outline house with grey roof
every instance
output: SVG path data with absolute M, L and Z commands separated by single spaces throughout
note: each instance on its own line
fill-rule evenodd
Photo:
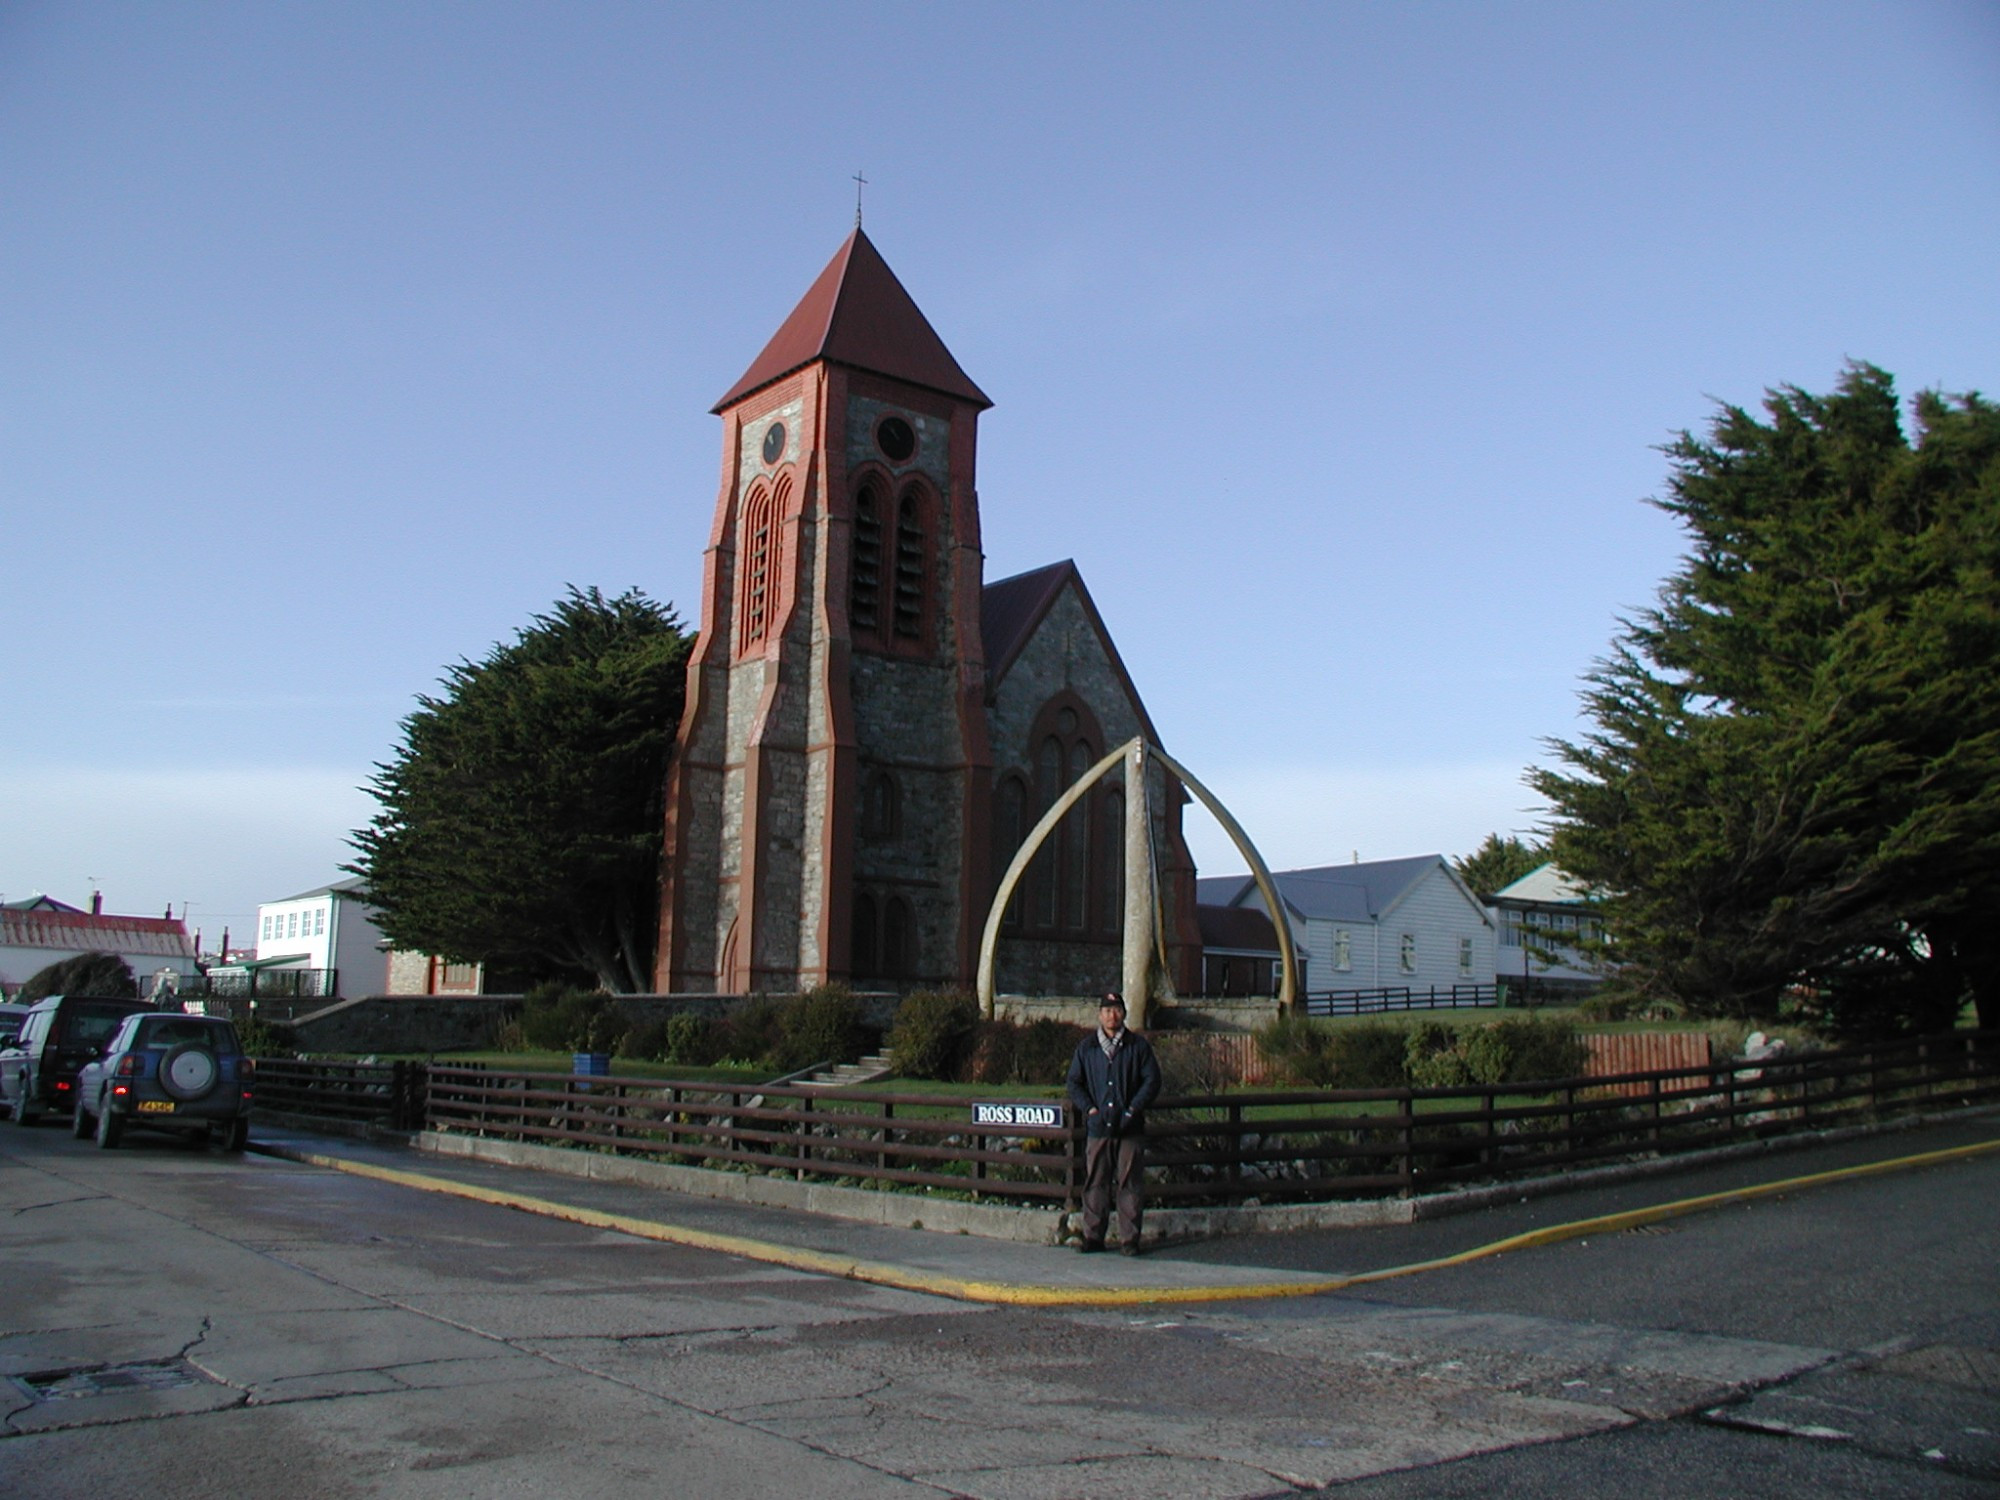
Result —
M 1493 983 L 1497 934 L 1492 916 L 1441 855 L 1430 855 L 1274 872 L 1273 877 L 1305 969 L 1304 988 L 1314 994 L 1395 988 L 1448 990 L 1453 986 Z M 1203 878 L 1196 883 L 1199 906 L 1264 911 L 1264 900 L 1248 874 Z

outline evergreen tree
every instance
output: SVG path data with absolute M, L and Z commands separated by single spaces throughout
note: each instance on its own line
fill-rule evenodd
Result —
M 1503 836 L 1491 832 L 1471 855 L 1453 857 L 1453 870 L 1482 901 L 1490 900 L 1495 892 L 1521 878 L 1547 862 L 1549 857 L 1547 847 L 1541 843 L 1525 841 L 1514 835 Z
M 674 613 L 633 590 L 612 599 L 572 588 L 553 610 L 479 662 L 450 667 L 441 697 L 424 697 L 403 723 L 403 744 L 369 783 L 383 810 L 351 839 L 361 855 L 348 869 L 364 878 L 382 930 L 400 947 L 541 974 L 583 974 L 610 990 L 633 993 L 650 987 L 657 922 L 664 780 L 682 705 L 688 639 Z
M 128 999 L 140 998 L 137 980 L 128 963 L 116 953 L 88 951 L 48 965 L 34 973 L 24 982 L 17 998 L 18 1003 L 29 1004 L 54 995 L 76 995 Z
M 1856 364 L 1827 397 L 1785 387 L 1766 396 L 1767 423 L 1736 407 L 1721 408 L 1705 442 L 1684 433 L 1667 448 L 1672 468 L 1663 508 L 1680 520 L 1693 545 L 1653 609 L 1628 622 L 1583 694 L 1594 729 L 1577 743 L 1551 742 L 1562 767 L 1529 777 L 1557 811 L 1551 853 L 1569 875 L 1604 893 L 1603 908 L 1626 987 L 1709 1014 L 1770 1017 L 1786 1005 L 1858 1032 L 1947 1026 L 1970 997 L 1987 1025 L 2000 1024 L 2000 740 L 2000 409 L 1978 397 L 1924 393 L 1913 402 L 1915 442 L 1905 436 L 1891 377 Z

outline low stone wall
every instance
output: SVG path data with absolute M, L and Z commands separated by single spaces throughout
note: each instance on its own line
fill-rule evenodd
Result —
M 496 1045 L 502 1027 L 519 1016 L 522 995 L 417 995 L 364 997 L 339 1002 L 284 1023 L 296 1048 L 309 1053 L 430 1053 L 489 1048 Z M 683 1013 L 721 1019 L 757 997 L 704 994 L 630 995 L 614 997 L 618 1010 L 636 1027 Z M 901 998 L 892 993 L 857 995 L 867 1024 L 887 1032 Z

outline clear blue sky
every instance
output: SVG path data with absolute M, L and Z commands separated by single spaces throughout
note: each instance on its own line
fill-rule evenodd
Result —
M 93 877 L 117 911 L 187 903 L 212 944 L 226 921 L 240 938 L 257 903 L 332 880 L 371 804 L 357 789 L 444 665 L 507 637 L 570 584 L 642 588 L 693 616 L 720 460 L 713 403 L 752 358 L 845 235 L 864 168 L 869 232 L 994 407 L 981 426 L 987 577 L 1076 558 L 1171 749 L 1228 801 L 1279 865 L 1455 851 L 1535 820 L 1520 771 L 1574 730 L 1578 676 L 1674 563 L 1680 538 L 1654 510 L 1668 435 L 1780 382 L 1824 390 L 1851 357 L 1894 371 L 1906 391 L 2000 386 L 2000 9 L 1990 4 L 1163 5 L 11 4 L 0 6 L 0 893 L 86 899 Z M 1239 867 L 1205 826 L 1195 852 L 1212 872 Z

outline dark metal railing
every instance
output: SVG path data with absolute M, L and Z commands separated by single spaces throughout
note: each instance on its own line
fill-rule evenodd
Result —
M 1440 987 L 1392 986 L 1350 990 L 1316 991 L 1305 993 L 1302 1004 L 1305 1013 L 1314 1016 L 1333 1016 L 1435 1009 L 1487 1008 L 1499 1006 L 1504 985 L 1467 983 Z

